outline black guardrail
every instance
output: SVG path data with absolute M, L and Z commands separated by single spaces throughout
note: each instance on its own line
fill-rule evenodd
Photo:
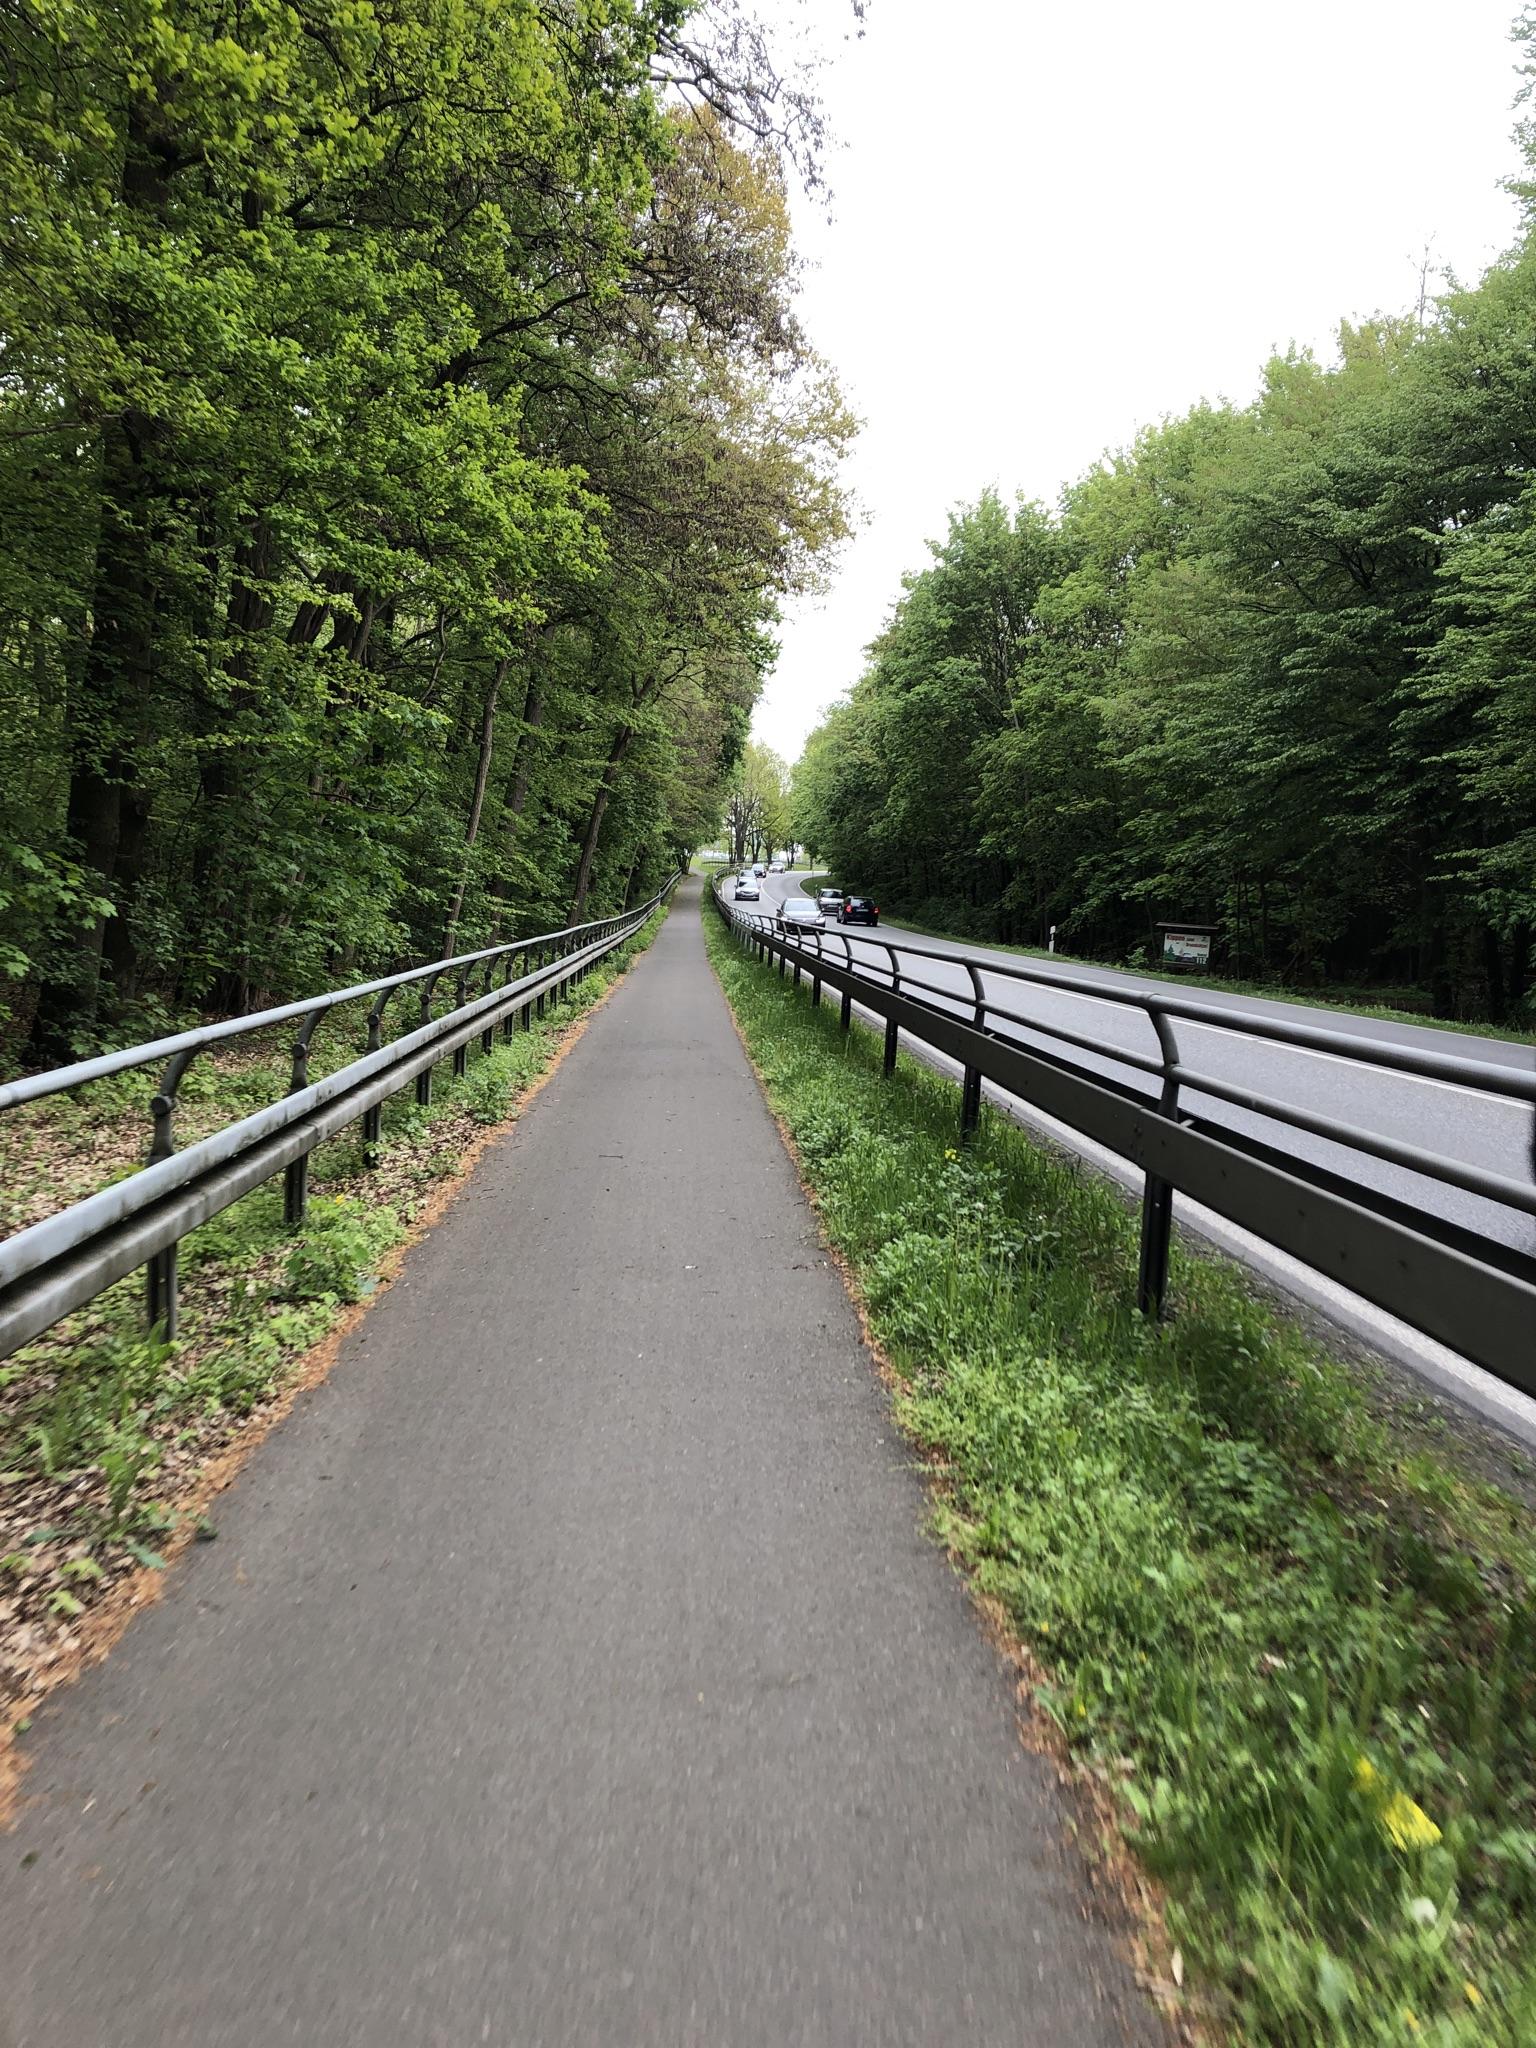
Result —
M 737 909 L 715 888 L 716 907 L 744 945 L 810 983 L 812 1002 L 820 1003 L 823 984 L 842 994 L 841 1024 L 848 1029 L 854 1001 L 885 1022 L 885 1072 L 894 1068 L 901 1032 L 961 1066 L 961 1138 L 975 1132 L 983 1078 L 1126 1159 L 1144 1174 L 1138 1300 L 1144 1313 L 1160 1314 L 1166 1292 L 1173 1194 L 1177 1190 L 1529 1393 L 1536 1394 L 1536 1258 L 1310 1160 L 1181 1108 L 1181 1092 L 1191 1090 L 1437 1182 L 1536 1217 L 1536 1185 L 1325 1116 L 1201 1071 L 1181 1055 L 1173 1026 L 1180 1019 L 1229 1034 L 1287 1045 L 1411 1077 L 1444 1081 L 1519 1105 L 1536 1105 L 1536 1073 L 1198 1000 L 930 949 L 902 950 L 882 938 L 787 926 L 773 913 Z M 1156 1036 L 1157 1057 L 1104 1043 L 999 1000 L 998 984 L 1088 996 L 1142 1012 Z M 1026 1045 L 992 1027 L 1006 1023 L 1150 1077 L 1155 1096 L 1084 1068 L 1053 1048 Z M 913 970 L 913 960 L 965 970 L 969 999 Z
M 676 885 L 675 875 L 648 902 L 624 914 L 459 955 L 319 996 L 184 1032 L 0 1085 L 0 1113 L 124 1072 L 160 1065 L 147 1162 L 136 1175 L 108 1186 L 0 1242 L 0 1358 L 9 1354 L 136 1267 L 145 1269 L 147 1320 L 174 1338 L 177 1319 L 177 1244 L 187 1233 L 281 1171 L 285 1177 L 285 1216 L 294 1225 L 306 1211 L 308 1154 L 355 1119 L 367 1148 L 378 1143 L 383 1102 L 414 1081 L 419 1104 L 430 1102 L 433 1067 L 447 1057 L 462 1075 L 474 1040 L 488 1054 L 498 1026 L 511 1038 L 521 1012 L 525 1028 L 643 925 Z M 290 1089 L 277 1101 L 178 1152 L 173 1132 L 178 1090 L 192 1062 L 203 1052 L 293 1022 Z M 311 1042 L 321 1020 L 343 1006 L 367 1001 L 364 1054 L 312 1084 L 308 1077 Z M 390 1000 L 407 988 L 415 992 L 419 1011 L 414 1027 L 385 1044 L 382 1029 Z M 433 1016 L 440 983 L 452 990 L 452 1007 Z

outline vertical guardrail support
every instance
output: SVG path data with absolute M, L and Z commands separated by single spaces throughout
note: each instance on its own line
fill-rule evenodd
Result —
M 466 1042 L 456 1047 L 452 1055 L 452 1073 L 455 1078 L 463 1077 L 467 1073 L 468 1057 L 468 1044 Z M 462 1008 L 468 1001 L 468 974 L 467 970 L 460 973 L 457 979 L 455 994 L 455 1008 Z
M 895 1019 L 886 1022 L 884 1038 L 883 1063 L 883 1075 L 888 1078 L 894 1073 L 897 1061 L 898 1043 L 898 1029 Z
M 969 1146 L 979 1126 L 982 1076 L 979 1068 L 967 1065 L 963 1070 L 961 1099 L 960 1136 L 962 1146 Z M 973 1024 L 978 1031 L 984 1028 L 985 1004 L 980 972 L 974 963 L 968 963 L 974 998 Z
M 1162 1315 L 1167 1286 L 1171 1239 L 1173 1188 L 1168 1182 L 1148 1172 L 1144 1179 L 1138 1279 L 1138 1308 L 1143 1315 L 1155 1320 Z M 1178 1053 L 1171 1023 L 1153 998 L 1148 1000 L 1148 1013 L 1158 1038 L 1165 1076 L 1158 1104 L 1158 1115 L 1176 1119 L 1179 1087 L 1170 1070 L 1177 1065 Z
M 307 1206 L 309 1155 L 305 1153 L 284 1168 L 284 1223 L 291 1229 L 303 1222 Z M 308 1084 L 308 1055 L 310 1039 L 325 1010 L 319 1007 L 306 1017 L 292 1047 L 290 1094 L 301 1092 Z
M 145 1309 L 149 1330 L 161 1327 L 167 1343 L 175 1341 L 179 1317 L 178 1246 L 173 1244 L 152 1255 L 145 1269 Z M 165 1067 L 158 1089 L 151 1102 L 152 1136 L 146 1164 L 153 1164 L 175 1152 L 174 1115 L 180 1082 L 196 1054 L 195 1048 L 176 1054 Z
M 382 1131 L 382 1104 L 376 1104 L 362 1114 L 361 1127 L 365 1164 L 371 1168 L 377 1163 L 377 1151 Z M 366 1052 L 371 1054 L 381 1049 L 383 1014 L 392 993 L 392 989 L 384 989 L 371 1005 L 367 1020 Z
M 415 1100 L 418 1107 L 424 1108 L 430 1106 L 432 1091 L 432 1069 L 430 1065 L 417 1075 L 415 1085 Z M 420 998 L 418 1023 L 423 1027 L 430 1021 L 432 999 L 438 977 L 435 973 L 424 983 Z
M 974 1138 L 979 1124 L 982 1076 L 978 1068 L 964 1067 L 961 1096 L 960 1138 L 962 1146 L 968 1146 Z
M 495 1026 L 492 1022 L 480 1033 L 480 1046 L 482 1055 L 489 1056 L 494 1049 L 495 1037 Z M 495 983 L 496 961 L 488 961 L 486 965 L 481 995 L 489 995 Z

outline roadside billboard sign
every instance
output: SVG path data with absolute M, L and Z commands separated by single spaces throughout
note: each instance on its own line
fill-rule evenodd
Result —
M 1179 970 L 1204 969 L 1209 965 L 1213 938 L 1215 934 L 1215 926 L 1190 923 L 1160 923 L 1157 928 L 1161 939 L 1161 958 L 1164 967 Z

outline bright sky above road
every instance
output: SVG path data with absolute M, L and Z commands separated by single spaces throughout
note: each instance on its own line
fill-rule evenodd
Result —
M 799 202 L 797 240 L 809 260 L 802 315 L 866 424 L 850 468 L 866 522 L 844 556 L 830 595 L 795 603 L 754 732 L 792 761 L 823 708 L 853 682 L 907 570 L 921 567 L 950 507 L 990 485 L 1045 500 L 1144 424 L 1205 397 L 1251 398 L 1269 351 L 1294 341 L 1329 357 L 1337 320 L 1412 305 L 1422 251 L 1469 282 L 1513 239 L 1517 209 L 1498 181 L 1515 170 L 1516 50 L 1507 38 L 1516 0 L 1295 0 L 1279 9 L 1241 0 L 1102 0 L 1092 7 L 1005 0 L 871 0 L 864 38 L 853 41 L 849 0 L 764 0 L 769 16 L 814 21 L 830 62 L 822 91 L 836 136 L 834 216 Z

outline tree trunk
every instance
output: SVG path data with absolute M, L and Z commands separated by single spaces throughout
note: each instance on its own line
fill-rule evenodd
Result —
M 591 880 L 592 868 L 604 815 L 617 781 L 618 773 L 635 735 L 632 728 L 622 727 L 613 744 L 593 801 L 584 838 L 570 920 L 574 925 L 582 921 Z
M 235 550 L 224 628 L 223 690 L 210 706 L 199 756 L 198 842 L 193 862 L 193 901 L 200 938 L 193 957 L 217 964 L 210 984 L 186 986 L 185 993 L 195 998 L 209 997 L 220 1012 L 237 1013 L 246 976 L 228 950 L 234 929 L 233 906 L 250 869 L 232 828 L 248 810 L 252 789 L 251 759 L 238 726 L 254 702 L 260 658 L 259 642 L 271 628 L 275 611 L 270 589 L 273 570 L 271 530 L 264 515 L 253 520 Z
M 466 827 L 460 875 L 450 906 L 445 928 L 444 955 L 451 955 L 467 886 L 471 859 L 479 832 L 494 743 L 496 708 L 500 690 L 510 665 L 510 657 L 505 657 L 496 666 L 486 693 L 482 714 L 477 762 L 471 805 Z

